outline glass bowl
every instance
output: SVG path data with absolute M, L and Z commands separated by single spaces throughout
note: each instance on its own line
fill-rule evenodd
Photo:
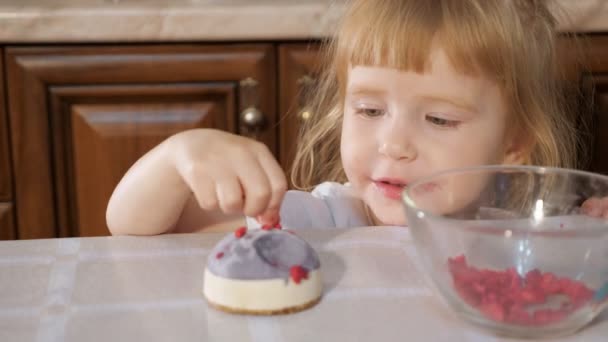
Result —
M 608 197 L 608 177 L 583 171 L 529 166 L 498 166 L 490 165 L 441 172 L 411 184 L 401 195 L 417 252 L 435 287 L 451 308 L 466 320 L 500 335 L 523 338 L 555 337 L 576 332 L 596 317 L 606 307 L 608 284 L 608 215 L 602 217 L 601 198 Z M 608 198 L 604 204 L 608 214 Z

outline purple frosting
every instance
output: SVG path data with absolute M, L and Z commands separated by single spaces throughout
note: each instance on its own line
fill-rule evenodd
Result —
M 226 278 L 244 280 L 256 280 L 281 278 L 286 280 L 290 275 L 291 266 L 300 266 L 310 271 L 319 269 L 320 265 L 318 256 L 314 249 L 304 240 L 293 234 L 280 229 L 266 230 L 248 230 L 244 236 L 238 238 L 232 233 L 223 238 L 212 250 L 207 261 L 208 270 L 215 275 Z

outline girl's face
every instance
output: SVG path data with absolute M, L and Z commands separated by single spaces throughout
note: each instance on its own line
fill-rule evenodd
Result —
M 400 194 L 409 183 L 432 173 L 452 168 L 486 164 L 519 163 L 521 154 L 515 148 L 516 142 L 508 138 L 508 122 L 507 111 L 497 85 L 485 78 L 468 76 L 458 72 L 451 67 L 447 57 L 441 49 L 434 49 L 430 56 L 430 71 L 423 74 L 380 67 L 353 66 L 349 71 L 344 108 L 341 142 L 341 154 L 343 166 L 349 181 L 357 193 L 370 208 L 376 219 L 387 225 L 407 225 Z

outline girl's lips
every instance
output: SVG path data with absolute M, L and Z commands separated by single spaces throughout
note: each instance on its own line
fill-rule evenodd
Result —
M 401 200 L 401 194 L 406 186 L 405 184 L 395 183 L 390 182 L 383 180 L 377 180 L 379 181 L 374 181 L 374 185 L 379 189 L 382 194 L 386 197 L 393 200 Z

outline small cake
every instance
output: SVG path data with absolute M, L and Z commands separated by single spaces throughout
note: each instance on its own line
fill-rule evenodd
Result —
M 322 284 L 319 258 L 313 248 L 304 240 L 289 231 L 283 230 L 278 226 L 252 230 L 242 227 L 222 239 L 212 250 L 208 258 L 205 271 L 203 292 L 207 300 L 213 307 L 232 313 L 263 315 L 285 314 L 299 311 L 312 307 L 320 300 L 322 292 Z

